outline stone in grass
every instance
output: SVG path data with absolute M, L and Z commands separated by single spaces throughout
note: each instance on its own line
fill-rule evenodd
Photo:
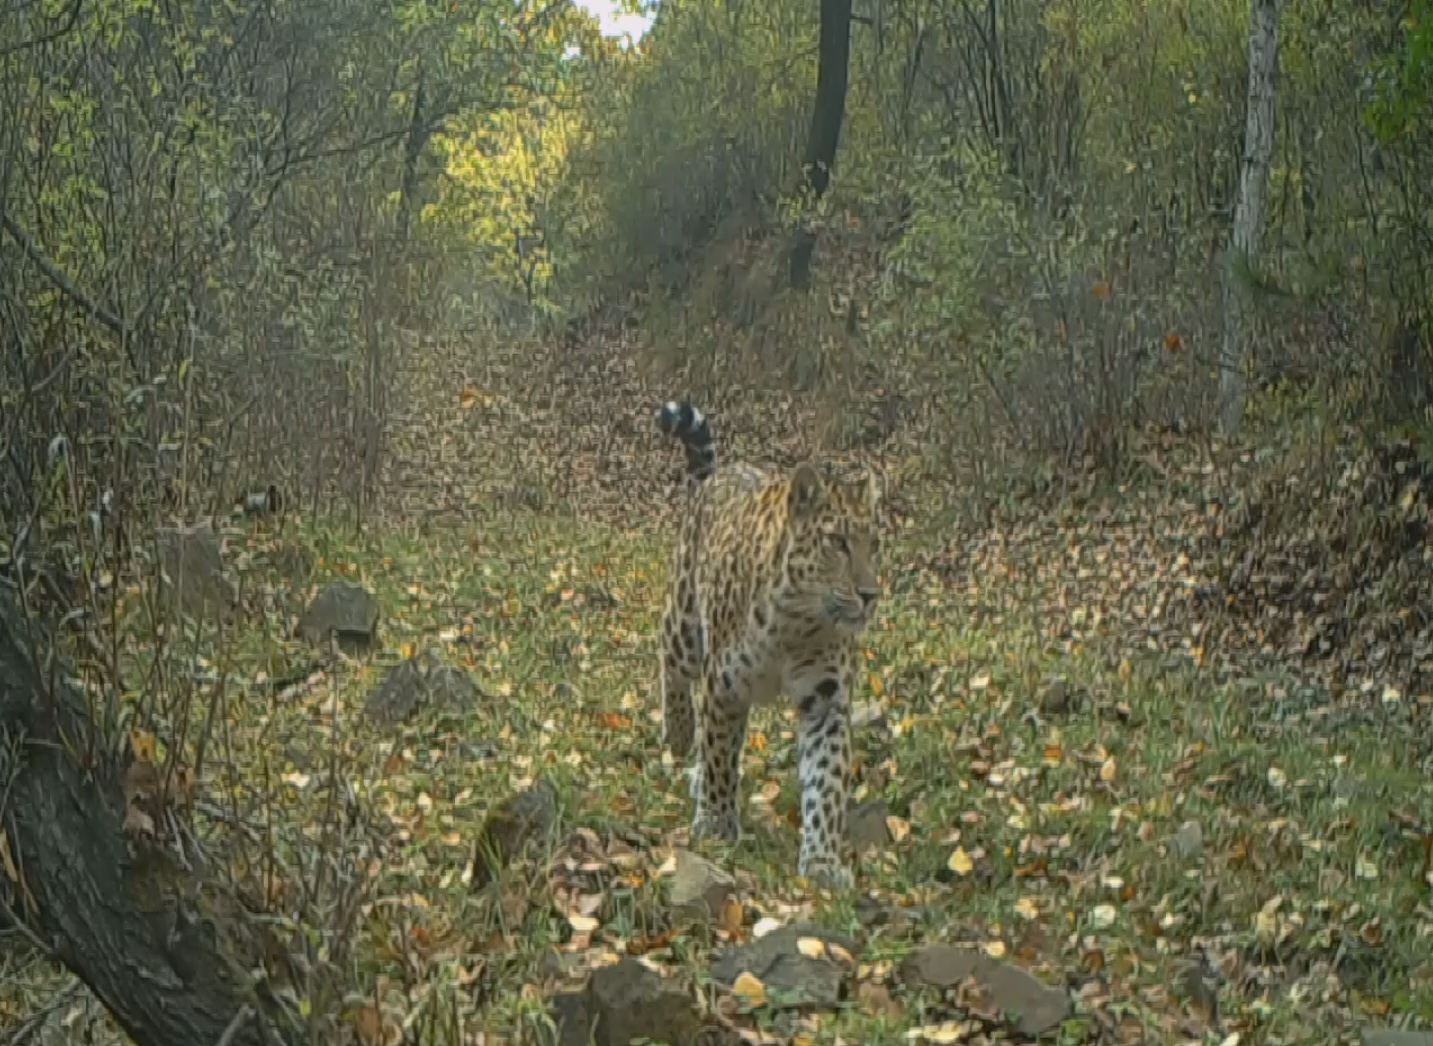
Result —
M 940 944 L 931 944 L 913 951 L 901 965 L 901 978 L 911 987 L 927 986 L 952 989 L 971 978 L 985 990 L 990 1009 L 1008 1016 L 1022 1035 L 1036 1037 L 1055 1028 L 1070 1014 L 1070 999 L 1064 990 L 1049 986 L 1022 968 L 993 959 L 981 952 Z
M 365 705 L 365 716 L 378 723 L 395 723 L 408 720 L 421 706 L 465 712 L 474 704 L 479 691 L 467 674 L 456 667 L 442 663 L 439 656 L 431 653 L 421 658 L 410 658 L 392 667 L 372 689 Z
M 1423 1031 L 1367 1027 L 1363 1029 L 1361 1037 L 1363 1046 L 1433 1046 L 1433 1031 Z
M 213 615 L 223 620 L 230 620 L 238 603 L 238 589 L 227 575 L 223 552 L 218 536 L 210 526 L 202 524 L 191 527 L 161 527 L 157 533 L 161 592 L 180 612 L 196 618 Z
M 402 722 L 411 717 L 425 698 L 425 689 L 423 676 L 416 659 L 409 658 L 393 666 L 371 690 L 365 704 L 365 716 L 371 720 L 381 724 Z
M 686 849 L 678 849 L 675 853 L 675 868 L 669 892 L 669 900 L 675 916 L 703 924 L 718 917 L 729 900 L 736 892 L 736 884 L 732 875 L 712 862 Z
M 774 1008 L 835 1008 L 843 999 L 849 977 L 853 974 L 857 947 L 851 939 L 826 929 L 809 925 L 794 924 L 782 927 L 748 943 L 731 946 L 714 955 L 711 965 L 712 978 L 723 988 L 730 989 L 741 974 L 748 973 L 760 980 L 766 991 L 767 1006 Z
M 476 703 L 481 692 L 467 672 L 455 666 L 431 658 L 424 679 L 429 701 L 434 708 L 459 712 L 468 712 Z
M 558 1046 L 627 1046 L 634 1041 L 686 1046 L 698 1042 L 703 1033 L 702 1022 L 689 993 L 667 983 L 663 977 L 640 961 L 629 957 L 594 971 L 584 992 L 559 992 L 551 1001 L 551 1015 L 558 1032 Z
M 1171 857 L 1179 861 L 1191 861 L 1199 859 L 1202 855 L 1204 843 L 1201 824 L 1195 820 L 1186 820 L 1177 831 L 1170 836 L 1167 842 L 1168 851 Z
M 340 650 L 351 656 L 370 651 L 376 644 L 380 609 L 376 598 L 366 587 L 339 579 L 329 583 L 320 590 L 303 613 L 298 624 L 298 635 L 317 648 L 336 641 Z
M 481 827 L 474 847 L 470 888 L 476 890 L 486 886 L 506 867 L 510 860 L 528 845 L 549 835 L 555 826 L 557 811 L 557 793 L 551 782 L 542 778 L 527 788 L 506 798 L 490 811 Z

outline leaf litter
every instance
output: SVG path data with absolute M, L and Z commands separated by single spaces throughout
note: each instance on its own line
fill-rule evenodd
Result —
M 1304 478 L 1292 512 L 1285 474 L 1230 451 L 1213 468 L 1204 453 L 1156 436 L 1145 441 L 1145 478 L 1110 492 L 1089 484 L 1063 505 L 1023 504 L 977 527 L 921 520 L 887 554 L 889 597 L 868 637 L 869 691 L 884 710 L 860 727 L 856 802 L 881 802 L 887 832 L 862 852 L 856 897 L 828 896 L 793 881 L 793 719 L 778 709 L 756 714 L 744 768 L 759 803 L 743 807 L 747 841 L 688 851 L 686 782 L 660 751 L 650 650 L 670 534 L 671 451 L 647 432 L 647 407 L 664 397 L 600 339 L 563 359 L 493 358 L 471 374 L 468 354 L 412 367 L 405 402 L 425 408 L 399 417 L 383 532 L 357 543 L 309 527 L 283 537 L 313 557 L 315 578 L 363 579 L 384 606 L 384 652 L 308 672 L 277 701 L 257 691 L 231 711 L 248 762 L 227 783 L 239 808 L 263 809 L 265 779 L 286 788 L 275 811 L 303 836 L 340 786 L 369 809 L 378 834 L 364 866 L 375 887 L 353 955 L 361 999 L 349 1012 L 359 1042 L 386 1042 L 441 1005 L 456 1013 L 464 1044 L 520 1042 L 535 1005 L 590 988 L 595 970 L 656 970 L 652 999 L 682 994 L 699 1024 L 748 1042 L 1023 1042 L 1059 1027 L 1060 1042 L 1354 1042 L 1365 1025 L 1433 1019 L 1426 720 L 1432 663 L 1424 469 L 1404 450 L 1340 444 L 1333 467 Z M 455 720 L 426 712 L 380 731 L 360 714 L 383 659 L 433 647 L 474 679 L 474 704 Z M 472 857 L 485 822 L 539 779 L 554 782 L 554 829 L 474 886 Z M 713 979 L 716 958 L 795 932 L 783 958 L 841 971 L 821 1004 L 786 1008 L 769 984 L 771 965 Z M 809 415 L 758 399 L 720 414 L 736 452 L 779 461 L 800 456 Z M 256 682 L 303 661 L 269 631 L 243 640 L 241 672 Z M 671 897 L 683 853 L 714 868 L 701 920 Z M 937 948 L 961 956 L 947 972 L 910 976 L 910 963 Z M 554 377 L 545 404 L 520 394 L 535 368 Z M 289 617 L 281 581 L 270 583 L 268 616 Z

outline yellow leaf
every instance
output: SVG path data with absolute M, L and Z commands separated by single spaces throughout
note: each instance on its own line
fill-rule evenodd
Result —
M 130 743 L 131 751 L 136 762 L 157 762 L 157 745 L 155 737 L 151 732 L 140 730 L 133 730 L 130 734 Z
M 1262 943 L 1267 944 L 1273 941 L 1277 931 L 1278 922 L 1276 914 L 1265 907 L 1255 915 L 1255 936 Z
M 1106 759 L 1101 765 L 1099 772 L 1100 780 L 1108 784 L 1114 781 L 1116 774 L 1116 762 L 1113 756 Z
M 963 847 L 957 847 L 951 854 L 947 862 L 947 866 L 949 870 L 959 875 L 964 876 L 968 874 L 973 870 L 974 862 Z
M 579 912 L 573 912 L 568 915 L 569 923 L 575 932 L 581 934 L 590 934 L 596 931 L 600 924 L 598 919 L 589 915 L 585 915 Z
M 883 693 L 883 681 L 878 673 L 874 672 L 869 674 L 869 683 L 872 696 L 879 699 Z
M 1040 911 L 1038 900 L 1034 897 L 1030 896 L 1023 896 L 1017 902 L 1015 907 L 1017 913 L 1027 920 L 1032 920 L 1038 918 Z
M 998 959 L 1002 958 L 1006 953 L 1007 949 L 1004 941 L 997 939 L 987 942 L 984 946 L 984 950 L 989 957 Z
M 963 1041 L 974 1029 L 974 1022 L 956 1021 L 947 1021 L 937 1025 L 926 1025 L 912 1029 L 906 1033 L 906 1040 L 936 1044 L 954 1044 Z
M 732 987 L 732 992 L 746 1007 L 755 1008 L 764 1005 L 766 1001 L 766 992 L 764 984 L 750 972 L 743 971 L 736 979 Z
M 744 920 L 744 906 L 735 894 L 729 894 L 722 905 L 717 920 L 718 926 L 729 934 L 736 935 L 740 933 Z
M 911 829 L 909 821 L 895 815 L 887 815 L 886 822 L 892 841 L 898 843 L 902 841 L 909 836 Z
M 799 937 L 797 943 L 798 951 L 804 956 L 811 959 L 817 959 L 824 958 L 826 953 L 826 945 L 821 939 L 812 937 Z
M 1118 674 L 1121 682 L 1127 685 L 1130 681 L 1132 674 L 1132 666 L 1130 661 L 1127 657 L 1121 659 L 1118 668 Z

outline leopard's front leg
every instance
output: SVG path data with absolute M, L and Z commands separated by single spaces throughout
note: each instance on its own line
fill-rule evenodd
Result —
M 798 762 L 801 797 L 801 834 L 798 872 L 815 883 L 837 888 L 853 886 L 854 876 L 843 855 L 846 833 L 847 800 L 851 767 L 851 748 L 849 722 L 851 676 L 843 658 L 833 658 L 829 661 L 817 661 L 795 675 L 790 688 L 799 711 Z

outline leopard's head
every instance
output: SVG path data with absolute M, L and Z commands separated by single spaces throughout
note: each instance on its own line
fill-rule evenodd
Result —
M 879 544 L 877 513 L 881 495 L 879 478 L 869 470 L 854 479 L 824 475 L 809 463 L 800 464 L 792 474 L 787 488 L 785 582 L 787 605 L 799 616 L 841 633 L 856 634 L 869 622 L 881 592 L 877 571 Z

